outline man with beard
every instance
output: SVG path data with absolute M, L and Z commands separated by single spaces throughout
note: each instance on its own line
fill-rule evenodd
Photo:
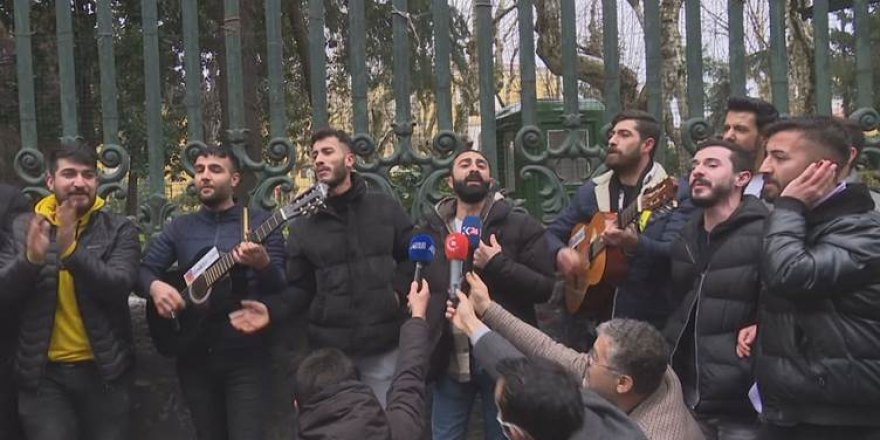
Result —
M 202 207 L 196 212 L 176 217 L 150 243 L 140 269 L 140 295 L 151 297 L 159 316 L 191 323 L 192 319 L 183 320 L 182 313 L 198 313 L 198 329 L 184 329 L 199 334 L 192 343 L 177 355 L 176 364 L 179 381 L 199 439 L 264 439 L 268 410 L 270 365 L 269 360 L 268 335 L 259 331 L 275 320 L 271 300 L 285 289 L 283 239 L 280 232 L 271 233 L 263 245 L 242 240 L 245 209 L 233 199 L 233 191 L 240 181 L 238 160 L 230 148 L 210 146 L 199 154 L 194 165 L 194 181 Z M 200 259 L 203 252 L 213 248 L 222 253 L 231 252 L 235 264 L 228 277 L 217 282 L 206 305 L 188 304 L 177 290 L 161 279 L 175 261 L 179 269 L 188 270 Z M 250 209 L 247 222 L 255 228 L 268 219 L 268 213 Z
M 384 408 L 398 354 L 397 345 L 400 327 L 406 315 L 404 307 L 412 278 L 412 265 L 408 263 L 408 248 L 412 227 L 410 219 L 397 200 L 384 193 L 369 191 L 366 180 L 353 171 L 356 160 L 349 135 L 343 131 L 330 127 L 317 130 L 311 137 L 310 152 L 317 179 L 329 186 L 329 196 L 325 206 L 312 216 L 296 218 L 291 224 L 287 245 L 287 273 L 290 295 L 285 295 L 285 314 L 294 313 L 308 307 L 308 337 L 311 349 L 338 348 L 353 360 L 363 382 L 370 386 Z
M 588 223 L 597 212 L 618 212 L 633 203 L 641 193 L 665 179 L 667 175 L 662 166 L 652 160 L 660 137 L 660 125 L 654 117 L 642 111 L 625 111 L 613 117 L 605 163 L 611 170 L 586 182 L 572 198 L 568 207 L 547 227 L 547 237 L 559 271 L 567 277 L 587 263 L 576 251 L 566 245 L 573 228 L 577 223 Z M 630 269 L 626 279 L 618 287 L 614 300 L 612 317 L 643 320 L 662 328 L 672 307 L 667 298 L 669 243 L 688 217 L 688 210 L 679 209 L 669 213 L 654 213 L 639 232 L 633 227 L 622 230 L 613 225 L 608 226 L 602 237 L 607 246 L 622 248 L 630 257 Z M 566 342 L 573 348 L 585 351 L 592 345 L 593 336 L 578 335 Z M 589 319 L 597 319 L 594 313 Z
M 823 439 L 827 438 L 880 439 L 880 356 L 880 217 L 864 184 L 845 182 L 845 168 L 851 157 L 850 144 L 839 122 L 829 117 L 799 117 L 779 122 L 767 128 L 767 155 L 760 170 L 766 175 L 764 197 L 774 202 L 775 208 L 768 220 L 764 240 L 761 273 L 766 289 L 761 301 L 755 372 L 762 402 L 763 439 Z
M 756 439 L 758 428 L 755 412 L 749 404 L 748 393 L 752 380 L 750 358 L 737 356 L 736 337 L 740 330 L 755 323 L 760 286 L 759 271 L 764 222 L 769 210 L 754 196 L 743 195 L 744 189 L 751 179 L 752 156 L 738 145 L 722 140 L 712 140 L 700 146 L 692 161 L 693 169 L 689 178 L 691 201 L 702 210 L 702 215 L 692 219 L 684 226 L 671 248 L 672 295 L 679 300 L 679 306 L 670 319 L 664 332 L 672 347 L 671 364 L 681 380 L 685 402 L 692 411 L 707 439 Z
M 497 301 L 522 320 L 533 325 L 537 324 L 534 305 L 548 300 L 552 293 L 554 282 L 552 262 L 545 240 L 543 226 L 527 213 L 509 203 L 501 194 L 490 189 L 495 182 L 485 156 L 478 151 L 466 150 L 455 155 L 448 183 L 456 195 L 440 201 L 424 221 L 424 229 L 434 237 L 436 243 L 444 243 L 448 233 L 461 231 L 465 216 L 477 216 L 482 220 L 481 243 L 473 251 L 473 268 L 497 294 Z M 440 338 L 432 359 L 433 375 L 436 379 L 433 404 L 433 439 L 454 440 L 466 437 L 469 417 L 476 396 L 480 394 L 483 405 L 484 434 L 486 439 L 503 439 L 501 428 L 496 419 L 497 413 L 493 397 L 495 383 L 485 370 L 475 368 L 465 336 L 464 343 L 454 344 L 451 327 L 445 323 L 444 315 L 449 281 L 449 263 L 442 252 L 436 255 L 433 263 L 426 268 L 426 276 L 432 286 L 431 305 L 429 316 L 435 341 Z
M 724 140 L 738 145 L 755 157 L 754 171 L 759 168 L 764 157 L 764 150 L 763 145 L 766 139 L 761 134 L 762 129 L 779 119 L 778 111 L 773 105 L 760 99 L 748 97 L 729 97 L 727 104 L 727 110 L 721 135 Z M 752 178 L 745 190 L 745 194 L 760 197 L 763 180 L 761 173 L 754 173 Z
M 16 369 L 18 384 L 19 413 L 26 437 L 33 440 L 98 439 L 128 439 L 129 433 L 134 356 L 128 299 L 136 280 L 140 249 L 137 227 L 124 217 L 104 211 L 105 201 L 96 195 L 98 187 L 97 155 L 94 149 L 81 145 L 62 145 L 48 156 L 46 182 L 51 193 L 36 204 L 35 213 L 18 216 L 13 226 L 13 243 L 0 251 L 0 284 L 3 303 L 19 303 L 21 312 Z

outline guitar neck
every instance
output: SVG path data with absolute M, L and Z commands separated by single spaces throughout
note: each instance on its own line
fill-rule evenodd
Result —
M 635 221 L 638 216 L 638 200 L 634 201 L 621 212 L 618 215 L 617 220 L 618 224 L 618 228 L 623 229 L 628 226 Z
M 263 244 L 270 234 L 284 224 L 286 220 L 281 211 L 277 211 L 264 222 L 255 230 L 248 233 L 248 241 Z M 227 273 L 235 264 L 231 252 L 225 253 L 203 273 L 209 287 L 213 284 Z

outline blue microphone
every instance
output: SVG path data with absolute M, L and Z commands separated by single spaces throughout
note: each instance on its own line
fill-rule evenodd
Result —
M 482 229 L 483 227 L 481 219 L 477 216 L 473 215 L 469 215 L 463 218 L 461 232 L 465 234 L 468 238 L 471 252 L 473 252 L 480 244 L 482 233 Z
M 436 249 L 434 241 L 429 234 L 419 233 L 412 237 L 408 252 L 410 260 L 416 263 L 414 279 L 420 287 L 423 278 L 422 269 L 433 261 L 436 253 Z

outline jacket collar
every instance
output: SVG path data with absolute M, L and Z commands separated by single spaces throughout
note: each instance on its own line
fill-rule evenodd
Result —
M 480 218 L 483 224 L 486 225 L 498 219 L 506 217 L 512 207 L 507 203 L 498 203 L 505 202 L 504 196 L 499 192 L 489 192 L 486 196 L 486 201 L 480 214 Z M 434 206 L 434 213 L 437 220 L 444 224 L 449 232 L 454 232 L 454 225 L 457 202 L 457 198 L 453 197 L 448 197 L 443 199 Z
M 744 225 L 753 221 L 766 218 L 769 214 L 769 210 L 760 200 L 753 196 L 744 196 L 741 202 L 735 211 L 724 221 L 719 224 L 710 232 L 710 236 L 715 237 L 732 232 Z M 704 222 L 704 217 L 700 214 L 699 220 L 696 224 L 697 228 L 703 228 Z
M 866 185 L 858 183 L 848 183 L 844 189 L 825 201 L 814 209 L 805 213 L 805 219 L 808 225 L 815 225 L 824 223 L 837 218 L 873 210 L 875 205 Z
M 42 215 L 47 218 L 50 223 L 55 226 L 59 226 L 56 216 L 56 209 L 58 205 L 58 200 L 54 194 L 50 194 L 39 201 L 36 205 L 34 209 L 35 212 Z M 106 202 L 100 197 L 96 197 L 95 201 L 88 211 L 78 220 L 79 226 L 77 227 L 82 227 L 87 224 L 94 213 L 102 209 Z

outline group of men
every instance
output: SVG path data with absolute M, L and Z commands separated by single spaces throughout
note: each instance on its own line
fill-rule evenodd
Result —
M 0 253 L 0 299 L 4 315 L 0 367 L 16 376 L 2 383 L 0 437 L 33 439 L 120 439 L 129 437 L 134 355 L 128 297 L 132 291 L 147 299 L 152 313 L 190 336 L 175 353 L 178 378 L 199 439 L 259 439 L 265 437 L 270 377 L 270 328 L 291 316 L 305 316 L 311 354 L 296 368 L 296 400 L 300 438 L 413 438 L 464 439 L 477 395 L 482 403 L 483 431 L 486 439 L 679 439 L 826 438 L 833 434 L 855 439 L 880 439 L 880 218 L 866 186 L 854 180 L 854 165 L 865 140 L 859 129 L 830 116 L 780 119 L 771 104 L 752 98 L 731 98 L 721 137 L 701 143 L 680 186 L 677 209 L 643 213 L 633 226 L 609 223 L 599 240 L 627 255 L 630 271 L 616 286 L 608 321 L 596 324 L 592 335 L 563 345 L 538 330 L 534 305 L 551 299 L 560 274 L 570 278 L 591 262 L 569 244 L 573 227 L 601 213 L 620 213 L 669 175 L 653 158 L 662 132 L 658 122 L 645 112 L 625 111 L 613 118 L 605 164 L 609 170 L 584 184 L 556 220 L 546 227 L 504 198 L 482 153 L 466 149 L 454 156 L 448 183 L 453 192 L 415 225 L 396 200 L 373 190 L 355 170 L 356 157 L 347 133 L 328 127 L 314 132 L 309 147 L 317 181 L 327 185 L 327 199 L 313 214 L 292 219 L 286 239 L 269 213 L 244 208 L 233 196 L 241 178 L 238 158 L 226 147 L 208 147 L 196 157 L 194 182 L 202 207 L 168 222 L 142 253 L 136 225 L 103 208 L 94 149 L 63 145 L 47 158 L 49 195 L 28 210 L 14 191 L 0 191 L 5 206 Z M 463 292 L 450 301 L 450 263 L 440 251 L 415 282 L 408 250 L 415 231 L 427 234 L 439 245 L 474 217 L 481 219 L 480 240 L 470 250 Z M 204 303 L 177 288 L 172 279 L 184 272 L 190 281 L 221 258 L 231 258 L 232 268 L 212 278 L 211 299 Z M 272 225 L 257 241 L 251 232 Z M 431 427 L 425 427 L 429 395 Z

